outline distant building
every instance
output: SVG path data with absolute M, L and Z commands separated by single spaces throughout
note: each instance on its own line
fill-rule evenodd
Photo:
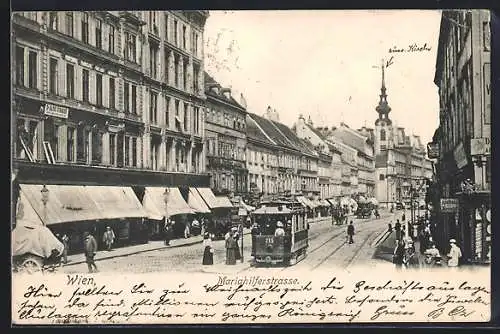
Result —
M 337 199 L 341 196 L 342 170 L 342 162 L 341 158 L 342 152 L 332 144 L 327 142 L 321 132 L 314 128 L 312 121 L 310 119 L 306 122 L 305 118 L 300 114 L 298 121 L 294 126 L 294 130 L 298 137 L 307 142 L 318 154 L 318 182 L 320 190 L 320 197 L 323 199 Z
M 245 195 L 248 190 L 248 170 L 246 164 L 246 154 L 247 144 L 246 133 L 247 129 L 246 124 L 246 110 L 232 97 L 230 89 L 223 87 L 218 83 L 207 73 L 205 73 L 205 84 L 207 100 L 206 102 L 205 131 L 205 135 L 207 146 L 207 163 L 206 168 L 211 177 L 211 187 L 215 194 L 221 194 Z
M 489 262 L 491 258 L 491 149 L 491 76 L 490 13 L 486 10 L 443 11 L 441 21 L 434 83 L 439 87 L 440 107 L 440 123 L 430 146 L 437 161 L 436 168 L 437 182 L 434 186 L 432 200 L 433 208 L 432 213 L 435 224 L 435 237 L 442 247 L 446 247 L 449 238 L 455 238 L 463 251 L 464 259 L 469 262 Z M 459 201 L 452 206 L 446 207 L 440 205 L 441 201 Z
M 388 103 L 385 82 L 385 66 L 382 62 L 382 78 L 380 99 L 376 110 L 378 114 L 373 132 L 373 136 L 375 160 L 376 197 L 379 202 L 388 205 L 398 202 L 404 202 L 411 203 L 411 199 L 412 193 L 417 194 L 417 198 L 423 201 L 425 194 L 426 183 L 424 180 L 432 178 L 432 164 L 430 160 L 426 158 L 425 148 L 422 144 L 419 136 L 413 135 L 407 135 L 404 128 L 396 126 L 389 116 L 391 109 Z M 364 129 L 360 129 L 365 132 L 372 132 L 372 130 Z
M 265 116 L 271 116 L 271 119 L 253 114 L 248 115 L 275 145 L 275 149 L 278 160 L 277 191 L 280 194 L 302 194 L 311 197 L 316 197 L 319 195 L 318 180 L 318 155 L 300 140 L 292 130 L 283 124 L 272 120 L 279 119 L 275 110 L 268 107 Z

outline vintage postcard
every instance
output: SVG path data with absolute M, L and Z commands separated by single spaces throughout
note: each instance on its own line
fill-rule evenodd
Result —
M 14 12 L 11 17 L 12 157 L 11 245 L 12 255 L 12 325 L 107 324 L 225 324 L 437 322 L 486 322 L 490 320 L 491 202 L 491 168 L 490 13 L 486 10 L 254 11 L 146 10 L 142 11 L 74 11 Z

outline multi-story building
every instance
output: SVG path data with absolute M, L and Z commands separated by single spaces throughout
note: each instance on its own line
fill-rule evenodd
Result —
M 308 148 L 287 126 L 277 121 L 278 117 L 277 113 L 269 107 L 268 108 L 264 117 L 253 114 L 249 114 L 249 116 L 275 145 L 275 149 L 278 161 L 277 192 L 280 194 L 302 194 L 311 197 L 319 195 L 318 180 L 318 158 L 317 153 Z
M 278 194 L 278 155 L 276 149 L 277 145 L 251 117 L 247 114 L 246 121 L 246 133 L 247 139 L 246 164 L 248 171 L 248 190 L 259 194 L 272 196 Z
M 320 195 L 321 199 L 338 199 L 341 195 L 342 173 L 342 164 L 341 151 L 333 145 L 329 145 L 321 133 L 314 126 L 309 116 L 307 123 L 304 117 L 300 114 L 298 121 L 294 126 L 294 130 L 298 137 L 308 142 L 318 154 L 318 181 L 320 189 Z
M 205 73 L 205 85 L 207 98 L 205 123 L 205 133 L 207 149 L 207 170 L 211 177 L 211 188 L 216 193 L 231 193 L 235 195 L 246 195 L 248 188 L 248 170 L 245 163 L 247 154 L 246 151 L 247 144 L 246 133 L 246 110 L 231 95 L 231 89 L 223 87 L 219 84 L 207 73 Z
M 52 195 L 48 198 L 49 206 L 57 202 L 62 193 L 56 185 L 91 185 L 133 187 L 138 197 L 143 197 L 146 186 L 208 186 L 209 178 L 204 172 L 203 119 L 204 86 L 203 79 L 203 33 L 208 11 L 152 12 L 110 11 L 88 12 L 60 12 L 26 12 L 13 14 L 12 48 L 13 108 L 13 164 L 18 184 L 33 184 L 52 186 Z M 73 219 L 87 220 L 84 209 L 76 210 Z M 31 204 L 40 210 L 39 194 L 32 194 Z M 78 195 L 67 192 L 65 200 Z
M 435 238 L 443 249 L 447 245 L 448 238 L 455 238 L 462 249 L 464 260 L 470 262 L 489 262 L 491 257 L 490 245 L 491 241 L 491 158 L 490 154 L 491 122 L 490 68 L 491 63 L 490 26 L 490 13 L 485 10 L 475 10 L 461 11 L 443 11 L 441 21 L 434 83 L 439 87 L 440 107 L 440 123 L 430 147 L 437 148 L 432 158 L 437 158 L 437 183 L 434 187 L 433 208 L 433 216 L 435 223 Z
M 391 109 L 388 103 L 385 83 L 384 66 L 382 63 L 382 81 L 380 98 L 379 103 L 376 109 L 378 116 L 375 122 L 375 128 L 373 132 L 375 160 L 376 199 L 380 202 L 388 206 L 396 202 L 411 202 L 416 190 L 420 190 L 423 198 L 426 184 L 423 180 L 428 179 L 432 177 L 432 164 L 426 157 L 425 148 L 420 141 L 419 136 L 413 135 L 407 136 L 404 128 L 396 126 L 389 116 Z

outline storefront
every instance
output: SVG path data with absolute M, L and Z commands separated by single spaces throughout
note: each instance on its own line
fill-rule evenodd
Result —
M 107 226 L 111 227 L 116 234 L 116 246 L 123 246 L 143 239 L 141 233 L 131 233 L 131 231 L 141 231 L 143 219 L 148 215 L 130 187 L 88 186 L 54 185 L 21 184 L 21 201 L 24 212 L 28 203 L 44 224 L 56 234 L 66 234 L 70 237 L 69 253 L 75 253 L 83 250 L 83 233 L 87 231 L 92 233 L 97 241 L 100 249 L 102 245 L 102 236 Z
M 210 232 L 215 234 L 219 238 L 225 234 L 227 230 L 231 225 L 234 217 L 233 213 L 233 209 L 238 209 L 233 207 L 230 200 L 225 196 L 215 196 L 210 188 L 196 188 L 200 196 L 211 211 L 211 213 L 207 227 Z

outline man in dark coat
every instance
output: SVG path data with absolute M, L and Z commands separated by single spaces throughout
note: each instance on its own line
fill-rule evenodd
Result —
M 400 224 L 399 219 L 397 219 L 395 226 L 396 235 L 396 239 L 398 240 L 402 240 L 401 231 L 401 222 Z
M 349 237 L 348 243 L 351 244 L 354 242 L 353 239 L 353 235 L 355 234 L 355 230 L 353 225 L 353 221 L 352 220 L 348 226 L 347 231 L 348 239 Z
M 89 272 L 90 273 L 94 272 L 98 272 L 98 270 L 94 260 L 97 250 L 97 243 L 95 239 L 89 232 L 85 232 L 84 235 L 84 246 L 86 261 L 88 266 Z

